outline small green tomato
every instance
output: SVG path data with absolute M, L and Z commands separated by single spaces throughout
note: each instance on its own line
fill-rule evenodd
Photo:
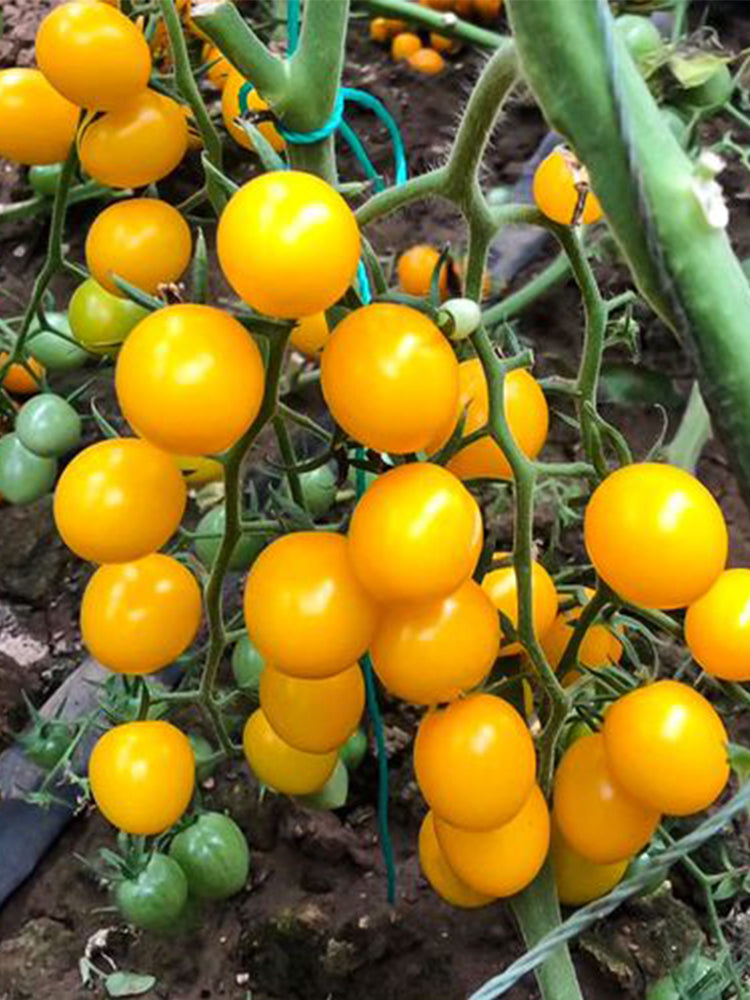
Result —
M 41 457 L 28 450 L 21 442 L 16 434 L 12 433 L 0 438 L 0 492 L 10 503 L 17 504 L 29 503 L 48 493 L 53 487 L 57 472 L 57 459 Z
M 56 458 L 75 448 L 80 442 L 82 433 L 81 418 L 75 409 L 63 398 L 52 393 L 43 393 L 34 397 L 24 404 L 17 416 L 15 430 L 19 440 L 26 448 L 37 455 L 47 458 Z

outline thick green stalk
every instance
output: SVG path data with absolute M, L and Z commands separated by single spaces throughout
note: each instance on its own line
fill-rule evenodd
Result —
M 659 109 L 622 43 L 612 30 L 611 15 L 602 0 L 533 0 L 508 0 L 507 7 L 524 73 L 551 126 L 567 137 L 586 165 L 612 231 L 624 253 L 643 296 L 659 314 L 683 338 L 695 354 L 701 389 L 714 426 L 729 455 L 746 501 L 750 501 L 750 355 L 745 348 L 750 301 L 750 287 L 721 225 L 709 220 L 706 205 L 710 192 L 662 119 Z
M 552 928 L 560 925 L 561 917 L 551 865 L 548 860 L 538 876 L 530 886 L 512 899 L 513 912 L 527 947 L 532 949 Z M 575 969 L 568 949 L 563 945 L 553 952 L 535 971 L 536 976 L 543 998 L 551 1000 L 583 1000 Z
M 389 18 L 403 20 L 420 26 L 431 31 L 490 50 L 498 48 L 506 40 L 506 36 L 461 19 L 451 12 L 441 12 L 416 4 L 411 0 L 364 0 L 364 4 L 373 12 Z
M 561 253 L 548 265 L 517 291 L 483 311 L 483 321 L 486 326 L 490 326 L 511 320 L 548 292 L 562 283 L 569 277 L 571 270 L 570 261 L 567 254 Z

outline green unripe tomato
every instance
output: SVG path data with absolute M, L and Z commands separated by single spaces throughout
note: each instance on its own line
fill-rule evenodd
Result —
M 48 373 L 61 373 L 79 369 L 92 357 L 89 353 L 73 341 L 59 335 L 59 333 L 72 337 L 66 313 L 47 313 L 48 327 L 41 328 L 37 318 L 33 321 L 27 342 L 30 354 L 43 365 Z
M 339 750 L 339 758 L 349 771 L 354 771 L 359 767 L 367 752 L 368 746 L 367 736 L 364 730 L 359 728 L 348 739 Z
M 75 735 L 75 728 L 59 720 L 50 721 L 41 721 L 19 741 L 27 757 L 40 767 L 50 771 L 59 761 L 70 745 Z
M 199 898 L 214 900 L 225 899 L 239 892 L 246 884 L 250 867 L 250 853 L 246 839 L 241 829 L 230 817 L 220 813 L 211 812 L 202 814 L 195 822 L 175 836 L 169 848 L 169 856 L 177 862 L 185 874 L 191 894 Z
M 217 767 L 213 760 L 214 748 L 210 742 L 200 734 L 191 732 L 187 735 L 195 756 L 196 778 L 199 783 L 204 782 L 211 777 Z
M 123 918 L 133 925 L 146 930 L 163 931 L 171 929 L 183 913 L 188 899 L 188 883 L 184 872 L 177 862 L 165 854 L 154 853 L 143 870 L 135 878 L 122 881 L 117 884 L 114 895 L 116 904 Z
M 642 64 L 663 47 L 663 42 L 659 30 L 649 18 L 644 16 L 631 14 L 623 14 L 615 20 L 616 29 L 629 52 L 636 63 Z
M 15 431 L 20 442 L 28 449 L 37 455 L 47 458 L 59 457 L 77 446 L 81 440 L 82 428 L 80 416 L 74 408 L 63 398 L 51 393 L 43 393 L 34 397 L 24 404 L 16 417 Z
M 57 459 L 41 457 L 28 450 L 20 441 L 16 434 L 12 433 L 0 438 L 0 492 L 10 503 L 17 504 L 29 503 L 48 493 L 53 487 L 57 472 Z
M 99 285 L 93 278 L 89 278 L 78 287 L 71 297 L 68 310 L 68 319 L 72 334 L 79 344 L 94 354 L 113 356 L 133 328 L 149 314 L 147 310 L 128 299 L 115 296 Z
M 302 492 L 307 509 L 313 517 L 319 517 L 327 513 L 335 501 L 337 490 L 337 483 L 336 476 L 330 466 L 325 465 L 313 470 L 301 473 L 299 476 Z
M 456 341 L 464 340 L 477 330 L 481 322 L 481 307 L 474 300 L 465 298 L 453 298 L 443 303 L 437 315 L 437 324 L 451 340 Z
M 41 165 L 32 166 L 28 172 L 28 178 L 31 186 L 36 193 L 44 196 L 51 197 L 55 195 L 64 164 L 60 163 Z
M 247 636 L 243 636 L 236 644 L 232 653 L 231 664 L 236 683 L 240 690 L 248 694 L 258 694 L 260 677 L 265 665 L 264 661 L 256 647 Z
M 206 512 L 197 525 L 196 532 L 217 536 L 195 539 L 195 553 L 207 569 L 212 566 L 220 547 L 226 518 L 224 505 L 219 505 Z M 247 570 L 271 538 L 270 534 L 253 534 L 242 534 L 233 550 L 229 563 L 229 570 Z
M 300 804 L 308 808 L 323 810 L 331 810 L 343 807 L 347 801 L 349 782 L 349 772 L 340 759 L 336 764 L 333 772 L 324 786 L 318 791 L 308 795 L 296 796 L 295 800 Z
M 734 83 L 731 71 L 725 63 L 720 63 L 706 81 L 696 86 L 683 90 L 680 95 L 680 103 L 692 108 L 707 111 L 716 109 L 725 105 L 730 98 L 734 88 Z

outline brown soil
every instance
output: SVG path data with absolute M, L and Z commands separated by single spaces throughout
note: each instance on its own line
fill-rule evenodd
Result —
M 415 851 L 420 808 L 412 781 L 408 745 L 392 756 L 392 827 L 398 866 L 398 903 L 388 908 L 374 821 L 375 769 L 370 758 L 354 778 L 350 803 L 336 814 L 307 812 L 284 800 L 270 798 L 259 806 L 255 786 L 245 768 L 226 768 L 204 793 L 210 808 L 229 808 L 246 832 L 255 851 L 252 884 L 240 897 L 202 913 L 198 929 L 174 939 L 127 933 L 73 853 L 89 856 L 112 841 L 111 831 L 95 814 L 77 818 L 29 881 L 0 913 L 0 1000 L 55 1000 L 91 996 L 81 985 L 78 963 L 94 933 L 109 928 L 97 964 L 107 970 L 106 954 L 121 968 L 157 976 L 157 984 L 147 996 L 176 1000 L 350 1000 L 460 1000 L 523 951 L 504 907 L 464 913 L 441 904 L 419 877 Z M 0 748 L 24 722 L 21 687 L 38 703 L 81 658 L 76 610 L 85 570 L 55 539 L 47 501 L 21 509 L 0 506 Z M 690 906 L 667 893 L 634 903 L 583 939 L 576 953 L 587 1000 L 643 997 L 646 983 L 703 941 L 702 916 L 687 885 L 676 881 L 676 890 Z M 467 51 L 438 79 L 416 78 L 366 39 L 362 20 L 357 22 L 350 46 L 346 81 L 383 97 L 401 124 L 413 174 L 432 166 L 446 151 L 463 102 L 484 58 Z M 533 345 L 541 373 L 560 372 L 580 343 L 581 307 L 576 290 L 566 287 L 525 314 L 519 333 Z M 546 129 L 536 111 L 516 100 L 498 130 L 485 167 L 490 186 L 514 184 Z M 25 297 L 42 254 L 46 227 L 35 222 L 0 233 L 0 314 L 14 314 Z M 381 254 L 393 253 L 421 239 L 460 246 L 463 236 L 456 216 L 442 205 L 417 205 L 375 227 L 372 235 Z M 709 446 L 699 472 L 719 498 L 731 527 L 733 563 L 749 563 L 750 523 L 719 445 Z M 0 42 L 0 66 L 31 63 L 34 26 L 54 0 L 1 0 L 6 32 Z M 643 366 L 670 377 L 683 397 L 691 381 L 691 366 L 666 330 L 647 313 L 642 314 Z M 646 454 L 660 433 L 662 414 L 653 403 L 606 408 L 640 455 Z M 742 257 L 750 254 L 750 219 L 744 210 L 748 175 L 733 166 L 724 177 L 733 205 L 733 238 Z M 351 119 L 368 142 L 378 167 L 389 172 L 389 146 L 363 114 Z M 0 201 L 28 197 L 21 172 L 5 164 L 0 172 Z M 606 260 L 596 267 L 604 289 L 615 292 L 627 284 L 623 268 Z M 726 23 L 724 37 L 736 51 L 750 43 L 749 25 L 739 17 Z M 96 209 L 88 206 L 72 212 L 71 238 L 75 252 Z M 189 191 L 199 173 L 192 164 L 171 183 L 177 196 Z M 394 708 L 385 715 L 396 743 L 404 721 Z M 538 996 L 528 980 L 506 995 L 517 1000 Z M 558 421 L 551 443 L 564 453 L 569 436 Z M 355 166 L 344 159 L 346 177 L 358 177 Z M 55 289 L 62 303 L 69 288 L 64 282 Z

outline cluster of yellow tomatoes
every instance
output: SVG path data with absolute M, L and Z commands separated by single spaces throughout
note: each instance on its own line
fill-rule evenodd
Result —
M 397 18 L 376 17 L 370 23 L 370 37 L 376 42 L 388 45 L 393 61 L 406 61 L 413 70 L 426 75 L 436 75 L 445 68 L 445 55 L 454 54 L 461 50 L 461 42 L 438 32 L 431 31 L 426 45 L 416 30 L 405 21 Z M 465 19 L 477 19 L 486 23 L 496 20 L 502 7 L 502 0 L 419 0 L 420 4 L 442 13 L 451 13 Z

